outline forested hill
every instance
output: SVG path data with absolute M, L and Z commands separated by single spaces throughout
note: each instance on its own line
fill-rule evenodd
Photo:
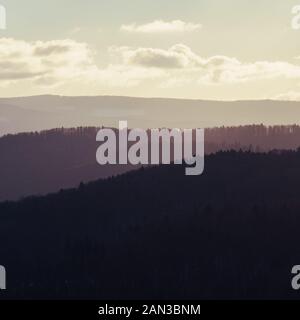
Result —
M 205 171 L 202 176 L 185 176 L 183 167 L 178 165 L 141 169 L 117 177 L 81 185 L 77 188 L 42 197 L 29 198 L 19 202 L 0 204 L 0 242 L 6 245 L 0 247 L 1 262 L 9 271 L 9 288 L 6 292 L 6 297 L 71 298 L 140 298 L 190 298 L 194 299 L 207 298 L 297 298 L 297 293 L 291 289 L 291 268 L 300 261 L 299 245 L 300 209 L 299 187 L 300 175 L 300 151 L 273 152 L 266 154 L 229 151 L 207 156 Z
M 94 127 L 85 127 L 69 129 L 55 129 L 47 131 L 9 135 L 0 138 L 0 201 L 18 199 L 26 196 L 59 191 L 60 189 L 78 186 L 80 182 L 86 182 L 115 175 L 137 168 L 129 165 L 100 166 L 96 162 L 96 150 L 99 145 L 96 141 L 96 133 L 98 129 Z M 221 150 L 239 150 L 266 151 L 274 149 L 297 149 L 300 145 L 300 126 L 278 126 L 266 127 L 262 125 L 251 125 L 253 126 L 225 127 L 206 129 L 205 134 L 205 150 L 207 154 Z

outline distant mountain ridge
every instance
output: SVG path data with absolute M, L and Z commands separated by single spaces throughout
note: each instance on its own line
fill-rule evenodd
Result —
M 246 125 L 252 124 L 279 125 L 300 124 L 300 102 L 278 101 L 267 100 L 257 101 L 214 101 L 158 98 L 142 98 L 107 96 L 97 96 L 75 97 L 45 95 L 39 96 L 12 98 L 0 98 L 0 136 L 9 133 L 30 132 L 62 127 L 97 126 L 105 125 L 106 126 L 117 127 L 120 120 L 128 120 L 130 127 L 140 127 L 147 128 L 160 127 L 199 128 Z

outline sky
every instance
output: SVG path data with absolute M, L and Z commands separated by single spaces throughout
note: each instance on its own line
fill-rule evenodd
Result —
M 6 30 L 0 30 L 0 97 L 22 96 L 48 94 L 71 95 L 115 95 L 145 97 L 164 97 L 219 100 L 273 99 L 286 100 L 300 100 L 300 30 L 292 29 L 292 20 L 297 18 L 297 14 L 292 14 L 292 8 L 300 4 L 300 0 L 166 0 L 162 1 L 154 0 L 88 0 L 53 0 L 49 1 L 31 0 L 0 0 L 0 4 L 6 9 Z

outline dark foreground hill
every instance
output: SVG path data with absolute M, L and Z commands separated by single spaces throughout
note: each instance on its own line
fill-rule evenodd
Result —
M 256 299 L 279 298 L 299 298 L 299 294 L 291 288 L 291 267 L 300 263 L 300 200 L 299 195 L 300 173 L 300 152 L 287 151 L 282 153 L 256 154 L 248 152 L 223 152 L 206 157 L 206 167 L 203 176 L 184 176 L 184 166 L 165 166 L 143 169 L 110 179 L 81 185 L 78 189 L 68 190 L 44 197 L 29 198 L 19 202 L 0 204 L 0 263 L 6 267 L 8 276 L 7 289 L 0 297 L 21 298 L 120 298 L 125 299 L 136 298 L 145 299 L 185 298 L 200 299 L 225 298 Z

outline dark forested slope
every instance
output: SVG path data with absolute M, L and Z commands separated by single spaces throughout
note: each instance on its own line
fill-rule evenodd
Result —
M 143 169 L 103 181 L 80 185 L 78 189 L 68 190 L 44 197 L 32 197 L 19 202 L 0 204 L 0 264 L 6 266 L 8 274 L 8 288 L 6 297 L 73 298 L 239 298 L 299 298 L 291 288 L 291 267 L 300 262 L 299 242 L 300 208 L 299 188 L 300 182 L 300 152 L 274 152 L 267 154 L 257 154 L 231 151 L 207 156 L 205 171 L 202 176 L 184 176 L 184 166 L 165 166 Z

